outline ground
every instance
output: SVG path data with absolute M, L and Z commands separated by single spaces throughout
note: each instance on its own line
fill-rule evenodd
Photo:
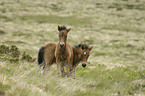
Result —
M 9 52 L 0 52 L 0 95 L 19 96 L 144 96 L 145 94 L 145 11 L 145 0 L 62 0 L 0 0 L 0 46 L 5 45 L 6 47 L 17 46 L 19 51 L 16 56 L 11 55 L 13 51 Z M 49 42 L 58 43 L 58 37 L 57 26 L 59 25 L 65 25 L 72 28 L 68 35 L 68 43 L 72 46 L 76 44 L 83 43 L 93 46 L 93 49 L 90 56 L 88 60 L 88 64 L 86 68 L 82 68 L 81 64 L 77 67 L 76 72 L 76 79 L 67 78 L 63 78 L 56 74 L 57 69 L 55 63 L 51 68 L 46 76 L 41 75 L 41 70 L 38 66 L 37 61 L 37 56 L 39 48 Z

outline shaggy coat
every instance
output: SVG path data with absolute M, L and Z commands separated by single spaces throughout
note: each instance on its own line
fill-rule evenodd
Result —
M 72 48 L 67 42 L 67 34 L 70 30 L 70 28 L 68 29 L 64 26 L 58 26 L 59 36 L 59 41 L 56 46 L 55 55 L 57 66 L 58 70 L 58 74 L 62 74 L 63 77 L 65 75 L 64 68 L 65 65 L 66 69 L 66 73 L 68 77 L 70 74 L 70 68 L 72 67 L 73 57 L 73 52 Z
M 38 53 L 38 65 L 43 66 L 43 70 L 42 72 L 44 75 L 46 71 L 50 69 L 51 65 L 56 62 L 55 55 L 54 56 L 56 46 L 57 45 L 53 43 L 49 43 L 45 45 L 46 46 L 41 47 Z

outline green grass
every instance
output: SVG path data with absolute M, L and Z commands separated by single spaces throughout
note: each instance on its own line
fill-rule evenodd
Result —
M 145 42 L 145 30 L 144 23 L 145 18 L 143 13 L 145 8 L 144 4 L 144 0 L 108 0 L 110 1 L 102 0 L 89 0 L 66 0 L 62 1 L 58 0 L 52 0 L 48 2 L 48 0 L 13 0 L 9 1 L 5 0 L 0 1 L 0 45 L 4 45 L 8 46 L 4 49 L 10 49 L 8 50 L 2 51 L 0 46 L 0 95 L 19 96 L 116 96 L 145 96 Z M 39 48 L 49 42 L 58 43 L 58 37 L 57 26 L 59 25 L 65 25 L 72 28 L 68 35 L 68 41 L 71 46 L 76 44 L 83 43 L 87 44 L 90 46 L 94 46 L 90 56 L 88 60 L 88 64 L 86 68 L 82 68 L 81 64 L 77 67 L 76 72 L 76 79 L 67 78 L 67 77 L 62 78 L 56 74 L 57 69 L 55 63 L 50 69 L 46 76 L 41 75 L 41 69 L 39 68 L 36 60 Z M 15 56 L 13 52 L 9 52 L 12 45 L 18 46 L 19 52 L 19 56 Z
M 90 18 L 77 18 L 76 16 L 72 16 L 62 17 L 54 15 L 47 15 L 49 16 L 45 15 L 47 16 L 43 15 L 37 15 L 39 16 L 35 15 L 29 15 L 31 16 L 25 15 L 27 16 L 22 16 L 21 19 L 24 20 L 33 21 L 39 23 L 48 23 L 52 24 L 50 23 L 55 24 L 63 24 L 67 25 L 67 24 L 76 26 L 80 25 L 80 27 L 83 23 L 83 25 L 86 24 L 87 25 L 91 23 L 90 19 L 91 20 Z

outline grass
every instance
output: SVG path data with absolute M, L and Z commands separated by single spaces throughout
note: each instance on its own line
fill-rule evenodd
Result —
M 49 16 L 45 15 L 47 16 L 43 15 L 37 15 L 39 16 L 33 15 L 35 16 L 32 15 L 28 16 L 27 14 L 26 16 L 22 16 L 21 18 L 22 20 L 26 20 L 31 21 L 29 20 L 39 23 L 51 23 L 49 24 L 53 23 L 51 24 L 56 24 L 57 21 L 57 24 L 66 24 L 64 25 L 68 24 L 76 26 L 84 24 L 90 24 L 90 20 L 92 19 L 88 18 L 78 18 L 75 16 L 60 17 L 55 15 L 47 15 Z
M 90 0 L 89 2 L 86 0 L 65 0 L 63 1 L 55 0 L 48 2 L 48 0 L 14 0 L 10 1 L 2 0 L 0 3 L 0 61 L 0 95 L 5 96 L 5 95 L 12 96 L 144 96 L 145 94 L 145 46 L 145 38 L 144 15 L 143 13 L 145 8 L 144 5 L 144 0 L 96 0 L 98 1 Z M 59 25 L 65 25 L 72 28 L 68 35 L 68 41 L 70 45 L 74 45 L 80 43 L 84 43 L 90 46 L 94 46 L 90 56 L 88 60 L 88 64 L 86 68 L 82 68 L 81 64 L 77 67 L 76 72 L 76 79 L 67 78 L 67 77 L 62 78 L 56 74 L 57 69 L 55 63 L 51 68 L 46 76 L 41 75 L 41 70 L 38 66 L 36 58 L 39 48 L 49 42 L 58 43 L 58 37 L 57 26 Z M 13 50 L 12 46 L 17 48 Z

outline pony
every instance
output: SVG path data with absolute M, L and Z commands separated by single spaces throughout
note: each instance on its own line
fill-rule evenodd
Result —
M 58 70 L 58 74 L 62 74 L 63 77 L 65 75 L 64 68 L 65 65 L 66 69 L 66 73 L 68 77 L 70 74 L 70 69 L 72 65 L 73 59 L 73 50 L 71 46 L 67 43 L 67 35 L 71 29 L 72 28 L 68 28 L 68 29 L 64 26 L 58 26 L 59 38 L 59 40 L 56 46 L 55 52 L 55 56 Z
M 57 45 L 53 43 L 49 43 L 39 49 L 38 56 L 38 64 L 40 67 L 43 66 L 43 69 L 41 73 L 44 74 L 49 70 L 52 64 L 56 62 L 55 55 L 54 56 L 56 46 Z
M 92 51 L 93 46 L 89 47 L 88 45 L 84 44 L 79 44 L 74 47 L 73 48 L 73 62 L 71 70 L 71 77 L 73 74 L 73 78 L 75 78 L 75 70 L 79 63 L 82 62 L 82 67 L 86 68 L 84 67 L 86 67 L 88 58 L 90 54 L 91 49 Z

